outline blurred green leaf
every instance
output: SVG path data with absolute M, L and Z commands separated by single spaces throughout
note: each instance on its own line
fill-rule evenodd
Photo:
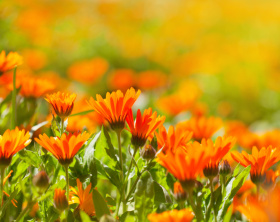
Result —
M 137 217 L 139 222 L 149 221 L 147 219 L 147 215 L 153 211 L 154 197 L 155 193 L 154 192 L 154 183 L 153 179 L 151 175 L 147 170 L 146 172 L 144 172 L 140 178 L 140 179 L 137 184 L 134 197 L 135 203 L 135 213 Z
M 41 160 L 37 152 L 34 152 L 30 150 L 29 150 L 24 149 L 19 152 L 18 153 L 21 159 L 23 160 L 30 165 L 34 166 L 35 167 L 39 168 L 40 164 L 41 164 Z
M 88 110 L 86 111 L 85 111 L 73 114 L 68 117 L 70 117 L 82 115 L 85 115 L 94 111 L 95 110 Z
M 89 216 L 83 211 L 81 209 L 80 214 L 80 215 L 82 222 L 91 222 L 91 220 Z
M 172 203 L 171 197 L 169 195 L 166 189 L 162 186 L 156 182 L 154 180 L 154 191 L 155 195 L 154 199 L 155 203 L 159 204 L 160 203 Z
M 105 201 L 99 192 L 95 189 L 93 189 L 92 192 L 92 196 L 95 208 L 96 214 L 97 219 L 100 219 L 103 215 L 107 214 L 105 215 L 110 215 L 110 211 Z

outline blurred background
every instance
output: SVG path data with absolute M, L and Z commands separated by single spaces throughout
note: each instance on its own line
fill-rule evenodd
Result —
M 215 115 L 227 120 L 240 120 L 246 124 L 259 123 L 265 128 L 280 127 L 279 95 L 280 85 L 280 12 L 280 0 L 218 0 L 214 1 L 184 0 L 60 0 L 5 0 L 0 2 L 0 49 L 19 52 L 23 56 L 24 64 L 18 68 L 18 75 L 24 79 L 28 76 L 27 84 L 32 85 L 32 78 L 42 78 L 46 82 L 25 97 L 42 97 L 47 91 L 56 90 L 75 92 L 78 96 L 75 112 L 86 110 L 83 100 L 98 93 L 104 96 L 107 91 L 119 89 L 123 91 L 130 87 L 140 88 L 143 92 L 138 102 L 138 107 L 144 108 L 150 106 L 167 116 L 169 122 L 176 122 L 190 115 Z M 9 85 L 10 78 L 1 76 L 0 85 L 5 86 Z M 9 93 L 9 87 L 1 87 L 1 98 Z M 47 80 L 51 86 L 44 91 L 35 94 L 47 85 Z

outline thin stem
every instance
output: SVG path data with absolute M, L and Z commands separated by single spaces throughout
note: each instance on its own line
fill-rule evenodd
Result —
M 211 205 L 213 209 L 214 218 L 215 222 L 217 222 L 217 219 L 216 214 L 214 208 L 214 190 L 213 179 L 210 179 L 210 183 L 211 193 Z
M 134 189 L 135 189 L 138 182 L 142 174 L 142 172 L 136 179 L 131 188 L 130 191 L 127 196 L 125 200 L 127 202 L 129 199 L 131 195 L 134 191 Z
M 3 194 L 4 188 L 3 190 L 4 186 L 3 182 L 5 175 L 4 176 L 5 172 L 5 168 L 3 166 L 1 169 L 1 174 L 0 172 L 1 179 L 0 184 L 1 182 L 0 189 L 0 196 L 1 206 L 2 208 L 3 202 Z
M 21 221 L 22 217 L 23 219 L 25 215 L 31 210 L 34 205 L 38 200 L 39 197 L 37 197 L 32 201 L 28 202 L 27 206 L 23 209 L 18 217 L 17 216 L 16 222 L 17 222 Z
M 61 118 L 61 137 L 64 132 L 64 118 Z
M 180 201 L 178 204 L 180 209 L 181 210 L 185 208 L 185 204 L 184 201 Z
M 68 165 L 65 165 L 64 168 L 65 168 L 66 178 L 66 195 L 68 202 L 69 200 L 69 178 Z M 66 217 L 67 219 L 68 211 L 69 207 L 68 209 L 67 207 L 65 214 L 66 212 Z
M 11 129 L 14 129 L 16 125 L 16 89 L 17 91 L 16 86 L 16 68 L 17 70 L 16 66 L 14 69 L 13 76 L 13 84 L 12 99 L 12 112 L 11 125 Z
M 120 178 L 123 183 L 123 163 L 122 154 L 121 139 L 121 131 L 116 131 L 118 142 L 119 158 L 121 171 L 120 172 Z

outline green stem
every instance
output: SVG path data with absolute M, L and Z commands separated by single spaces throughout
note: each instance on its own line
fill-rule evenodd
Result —
M 184 201 L 180 201 L 178 204 L 180 209 L 181 210 L 185 208 L 185 204 Z
M 64 132 L 64 118 L 61 118 L 61 137 Z
M 66 178 L 66 195 L 68 202 L 69 200 L 69 178 L 68 165 L 65 165 L 64 168 L 65 168 Z M 66 218 L 68 215 L 68 209 L 70 208 L 67 208 L 65 214 L 66 212 Z
M 214 208 L 214 190 L 213 179 L 210 179 L 210 183 L 211 195 L 211 207 L 213 208 L 214 220 L 216 222 L 217 222 L 217 219 L 216 214 Z
M 125 200 L 127 202 L 129 199 L 131 195 L 134 191 L 134 189 L 135 189 L 138 182 L 142 174 L 142 171 L 139 176 L 138 174 L 138 176 L 132 186 L 129 193 L 128 194 Z
M 1 178 L 0 194 L 1 208 L 2 206 L 3 202 L 3 198 L 4 194 L 3 196 L 4 186 L 3 182 L 5 175 L 4 176 L 5 172 L 5 168 L 3 167 L 2 166 L 0 174 Z
M 16 86 L 16 67 L 14 68 L 13 77 L 13 84 L 12 99 L 12 110 L 11 127 L 13 130 L 16 126 L 16 89 L 17 91 Z
M 17 222 L 21 221 L 22 217 L 23 219 L 27 213 L 31 210 L 34 205 L 38 201 L 38 197 L 37 197 L 32 201 L 28 202 L 27 206 L 23 209 L 18 217 L 17 216 L 16 222 Z
M 121 131 L 116 131 L 118 142 L 119 158 L 121 171 L 120 172 L 120 178 L 123 183 L 123 163 L 122 154 L 121 139 Z

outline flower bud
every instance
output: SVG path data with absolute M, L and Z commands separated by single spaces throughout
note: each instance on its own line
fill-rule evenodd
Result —
M 143 159 L 147 160 L 151 160 L 151 159 L 155 158 L 156 152 L 156 150 L 149 144 L 145 146 L 145 148 L 144 146 L 140 152 L 140 156 L 141 155 Z
M 66 191 L 59 188 L 60 189 L 55 189 L 54 200 L 54 204 L 55 208 L 62 212 L 63 211 L 68 208 L 68 201 L 65 194 Z
M 33 178 L 33 182 L 34 186 L 35 186 L 40 189 L 41 192 L 45 192 L 49 185 L 49 180 L 48 176 L 45 171 L 41 171 L 37 173 Z
M 259 185 L 263 183 L 264 183 L 265 179 L 266 179 L 266 175 L 265 173 L 263 174 L 258 174 L 250 173 L 250 175 L 251 179 L 254 184 Z
M 224 161 L 220 163 L 219 168 L 219 174 L 223 176 L 225 176 L 231 173 L 231 167 L 227 160 L 224 160 Z
M 218 175 L 219 169 L 218 170 L 218 165 L 207 165 L 203 170 L 204 176 L 211 180 Z
M 185 201 L 187 197 L 186 193 L 179 182 L 175 182 L 174 185 L 174 198 L 175 198 L 177 202 L 181 202 Z

